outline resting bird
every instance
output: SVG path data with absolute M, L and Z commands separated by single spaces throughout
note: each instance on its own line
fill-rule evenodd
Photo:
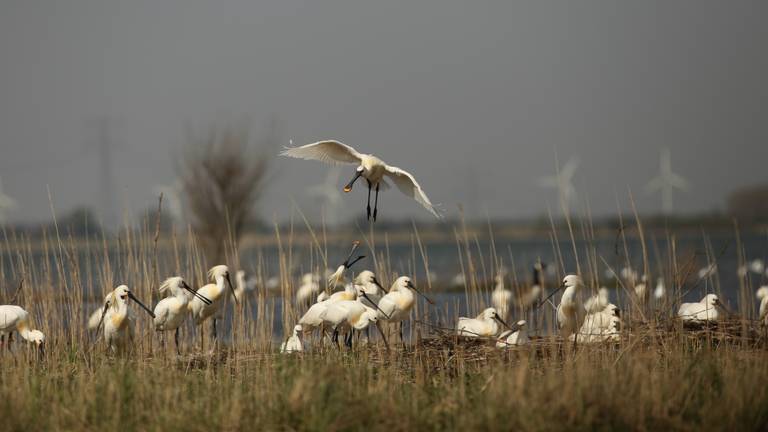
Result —
M 707 294 L 700 302 L 692 303 L 682 303 L 678 311 L 678 315 L 684 322 L 697 324 L 709 322 L 717 322 L 720 314 L 719 312 L 720 302 L 718 296 L 714 294 Z
M 495 308 L 492 307 L 484 309 L 476 318 L 459 317 L 457 325 L 458 335 L 471 338 L 484 337 L 492 337 L 497 335 L 499 331 L 499 322 L 507 328 L 509 327 L 498 314 Z
M 380 188 L 386 189 L 388 186 L 385 177 L 392 181 L 403 194 L 414 199 L 423 206 L 433 215 L 439 219 L 440 215 L 413 176 L 406 171 L 390 165 L 373 155 L 360 153 L 350 146 L 334 140 L 325 140 L 303 146 L 285 149 L 280 155 L 307 160 L 315 160 L 332 164 L 349 164 L 358 165 L 353 178 L 344 188 L 344 192 L 350 192 L 355 182 L 361 177 L 365 178 L 368 184 L 367 217 L 376 220 L 377 212 L 378 195 Z M 375 189 L 373 212 L 371 210 L 371 189 Z

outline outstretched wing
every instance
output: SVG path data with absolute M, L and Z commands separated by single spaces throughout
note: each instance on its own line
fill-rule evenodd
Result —
M 339 164 L 341 163 L 354 164 L 360 163 L 362 155 L 350 146 L 334 140 L 326 140 L 298 147 L 286 148 L 279 155 L 308 160 L 316 160 L 331 164 Z
M 390 166 L 386 166 L 386 174 L 391 178 L 402 193 L 414 199 L 423 206 L 439 220 L 441 217 L 429 199 L 413 176 L 409 173 L 397 167 Z

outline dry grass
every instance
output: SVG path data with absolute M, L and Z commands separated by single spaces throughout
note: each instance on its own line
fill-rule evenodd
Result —
M 376 343 L 347 352 L 328 347 L 293 356 L 277 355 L 272 322 L 277 313 L 262 290 L 246 301 L 259 304 L 254 317 L 246 306 L 226 305 L 235 332 L 215 353 L 198 352 L 189 332 L 184 334 L 186 356 L 175 357 L 170 346 L 163 350 L 148 318 L 139 315 L 135 352 L 121 359 L 108 356 L 99 338 L 85 332 L 84 319 L 105 292 L 120 283 L 129 284 L 140 299 L 153 305 L 157 300 L 155 275 L 182 274 L 196 287 L 203 283 L 206 266 L 192 233 L 165 238 L 159 252 L 151 226 L 138 230 L 128 230 L 113 238 L 101 238 L 100 248 L 55 232 L 35 247 L 19 233 L 7 233 L 3 244 L 2 303 L 16 294 L 16 303 L 28 308 L 49 341 L 43 358 L 17 344 L 13 353 L 0 353 L 0 417 L 3 431 L 34 430 L 380 430 L 765 430 L 768 426 L 768 361 L 765 336 L 744 305 L 741 317 L 721 326 L 689 332 L 666 314 L 653 315 L 648 305 L 628 304 L 632 312 L 618 344 L 573 347 L 555 337 L 536 338 L 529 348 L 498 351 L 487 341 L 463 342 L 448 332 L 421 325 L 412 326 L 411 343 L 404 348 L 393 341 L 391 351 Z M 456 231 L 457 246 L 468 282 L 464 297 L 472 310 L 481 307 L 485 292 L 479 281 L 487 279 L 504 260 L 495 250 L 485 251 L 459 227 Z M 371 262 L 386 284 L 394 278 L 393 264 L 397 258 L 417 277 L 429 271 L 429 259 L 415 230 L 412 257 L 389 257 L 387 239 L 360 234 L 375 253 Z M 283 326 L 293 324 L 302 311 L 290 302 L 297 283 L 289 270 L 296 266 L 291 233 L 279 232 L 282 296 L 290 301 L 283 312 Z M 685 281 L 671 241 L 670 252 L 658 254 L 672 280 Z M 413 314 L 421 321 L 451 325 L 453 318 L 419 305 Z M 313 233 L 312 267 L 326 266 L 327 246 Z M 581 251 L 583 274 L 595 275 L 600 257 L 589 249 Z M 543 327 L 551 324 L 551 312 L 537 318 Z M 678 299 L 684 284 L 677 282 L 671 290 Z M 589 237 L 589 227 L 583 227 L 580 234 Z

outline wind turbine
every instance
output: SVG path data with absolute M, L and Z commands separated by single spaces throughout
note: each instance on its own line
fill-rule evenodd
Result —
M 684 192 L 688 189 L 688 182 L 681 176 L 672 172 L 671 163 L 671 156 L 669 148 L 663 148 L 660 157 L 660 171 L 658 176 L 649 181 L 645 188 L 648 194 L 660 190 L 662 202 L 662 212 L 669 215 L 673 210 L 673 194 L 674 188 Z
M 0 224 L 6 223 L 6 212 L 18 208 L 15 200 L 3 192 L 2 182 L 0 179 Z
M 540 187 L 553 188 L 557 189 L 561 203 L 564 209 L 568 210 L 570 204 L 576 200 L 576 191 L 573 185 L 573 178 L 580 163 L 578 157 L 571 157 L 562 167 L 558 169 L 555 175 L 540 178 L 539 183 Z
M 330 225 L 334 225 L 338 223 L 338 210 L 342 197 L 338 187 L 341 171 L 341 167 L 335 166 L 330 169 L 327 174 L 323 183 L 308 187 L 306 193 L 314 198 L 318 204 L 319 208 L 325 211 L 326 217 L 326 222 Z

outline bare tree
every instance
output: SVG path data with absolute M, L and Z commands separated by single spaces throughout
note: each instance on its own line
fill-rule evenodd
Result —
M 179 177 L 182 181 L 182 190 L 186 208 L 189 212 L 188 217 L 210 263 L 218 263 L 223 262 L 227 245 L 229 240 L 237 241 L 241 235 L 244 227 L 252 219 L 254 209 L 264 189 L 267 169 L 267 160 L 263 155 L 255 154 L 250 150 L 248 130 L 228 128 L 222 129 L 212 128 L 203 136 L 191 136 L 184 151 L 183 163 L 179 167 Z

